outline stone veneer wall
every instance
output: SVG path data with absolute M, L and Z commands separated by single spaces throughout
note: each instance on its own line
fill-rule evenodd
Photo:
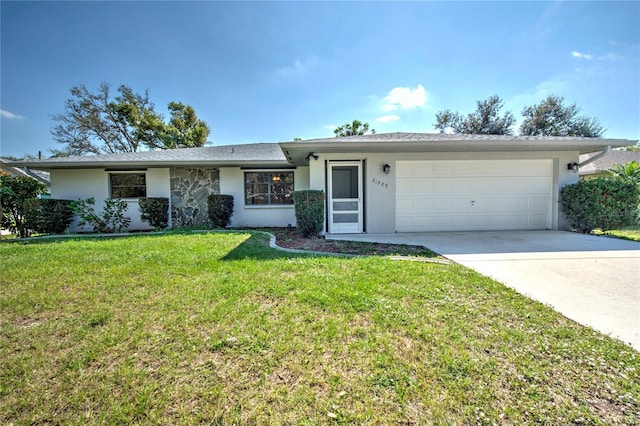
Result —
M 208 216 L 207 201 L 210 194 L 220 194 L 219 169 L 213 169 L 197 168 L 193 169 L 183 168 L 170 168 L 170 174 L 172 225 L 175 228 L 194 226 L 207 226 L 211 223 Z

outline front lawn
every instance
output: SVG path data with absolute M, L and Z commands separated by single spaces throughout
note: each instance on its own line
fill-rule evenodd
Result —
M 267 237 L 257 232 L 150 235 L 100 239 L 67 239 L 0 243 L 0 424 L 335 424 L 640 424 L 640 354 L 624 344 L 579 325 L 493 281 L 456 264 L 399 261 L 381 257 L 343 258 L 296 255 L 267 248 Z
M 636 225 L 637 226 L 631 226 L 620 229 L 608 231 L 604 232 L 600 230 L 595 230 L 593 234 L 611 236 L 615 237 L 635 241 L 640 241 L 640 226 Z

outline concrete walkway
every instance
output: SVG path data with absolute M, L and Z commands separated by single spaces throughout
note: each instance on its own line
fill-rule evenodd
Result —
M 452 260 L 493 278 L 523 294 L 550 306 L 575 321 L 622 340 L 640 351 L 640 243 L 625 240 L 559 231 L 505 231 L 501 232 L 464 232 L 393 234 L 371 235 L 366 234 L 328 235 L 327 239 L 334 239 L 420 245 L 424 246 Z

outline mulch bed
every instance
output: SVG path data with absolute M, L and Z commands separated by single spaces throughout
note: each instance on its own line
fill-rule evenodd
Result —
M 305 237 L 297 232 L 295 228 L 268 228 L 266 229 L 258 229 L 266 231 L 275 235 L 277 245 L 284 248 L 320 252 L 365 255 L 385 255 L 402 254 L 400 255 L 432 256 L 436 254 L 421 246 L 401 245 L 379 243 L 357 242 L 334 240 L 327 240 L 323 237 Z

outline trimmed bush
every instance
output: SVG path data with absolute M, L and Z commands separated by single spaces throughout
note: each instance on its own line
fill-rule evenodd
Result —
M 295 214 L 298 232 L 307 237 L 314 237 L 319 235 L 323 231 L 324 215 L 324 192 L 320 190 L 302 190 L 300 191 L 294 191 L 293 196 L 295 207 Z
M 232 195 L 216 194 L 211 194 L 208 198 L 208 215 L 214 227 L 223 228 L 227 227 L 230 223 L 230 219 L 233 213 L 234 205 L 234 200 Z
M 7 229 L 15 233 L 22 238 L 30 236 L 30 230 L 25 223 L 25 202 L 30 199 L 35 199 L 38 195 L 46 192 L 46 186 L 43 184 L 29 177 L 16 177 L 5 175 L 0 175 L 0 228 Z
M 73 218 L 73 213 L 70 200 L 50 199 L 31 199 L 24 202 L 25 212 L 25 221 L 27 228 L 37 232 L 51 234 L 61 234 L 65 232 Z
M 139 209 L 141 213 L 141 219 L 148 222 L 152 227 L 159 229 L 165 229 L 168 225 L 168 221 L 169 199 L 165 197 L 141 197 L 139 200 Z
M 105 200 L 105 205 L 101 216 L 97 214 L 94 209 L 95 199 L 92 197 L 85 199 L 81 199 L 71 202 L 71 207 L 74 213 L 79 216 L 78 225 L 83 226 L 87 224 L 93 227 L 93 232 L 104 233 L 116 233 L 125 231 L 131 221 L 130 217 L 125 217 L 124 214 L 128 207 L 126 201 L 119 199 L 109 199 Z
M 635 224 L 638 217 L 638 205 L 640 197 L 637 187 L 633 182 L 617 179 L 601 178 L 579 181 L 578 183 L 566 186 L 561 189 L 561 207 L 564 214 L 574 229 L 579 232 L 588 233 L 594 229 L 599 228 L 605 231 Z

